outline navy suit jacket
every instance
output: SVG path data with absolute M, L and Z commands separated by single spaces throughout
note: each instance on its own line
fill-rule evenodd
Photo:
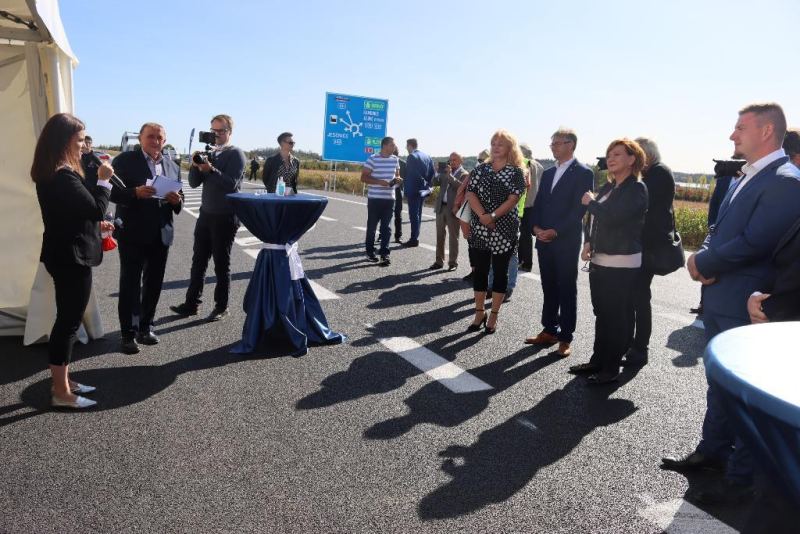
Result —
M 753 292 L 771 284 L 774 277 L 772 254 L 781 239 L 800 216 L 800 173 L 784 156 L 765 167 L 742 186 L 733 202 L 723 201 L 716 222 L 696 256 L 695 263 L 700 274 L 706 278 L 716 277 L 716 282 L 706 287 L 703 299 L 705 309 L 717 315 L 737 318 L 749 323 L 749 317 L 746 306 L 748 298 Z
M 557 233 L 556 239 L 551 243 L 536 242 L 536 248 L 539 249 L 550 244 L 563 243 L 575 246 L 580 246 L 583 225 L 582 220 L 587 208 L 580 203 L 585 192 L 594 190 L 594 175 L 591 169 L 576 159 L 565 172 L 553 189 L 552 185 L 556 170 L 555 166 L 545 170 L 542 176 L 538 192 L 532 208 L 532 226 L 537 226 L 543 229 L 554 229 Z
M 420 191 L 427 188 L 431 187 L 431 182 L 435 173 L 433 163 L 430 157 L 426 154 L 418 150 L 414 150 L 408 157 L 406 163 L 406 177 L 404 178 L 403 189 L 405 197 L 420 197 Z
M 115 217 L 122 221 L 122 226 L 117 226 L 114 235 L 118 239 L 140 244 L 151 244 L 159 240 L 168 247 L 172 244 L 174 235 L 173 224 L 173 215 L 181 212 L 183 200 L 183 191 L 180 192 L 181 202 L 174 206 L 163 200 L 153 198 L 136 199 L 134 188 L 146 184 L 146 180 L 153 177 L 142 150 L 119 153 L 112 163 L 115 173 L 126 185 L 125 189 L 114 187 L 111 194 L 111 201 L 117 204 Z M 180 170 L 174 162 L 164 156 L 162 160 L 165 177 L 181 182 Z

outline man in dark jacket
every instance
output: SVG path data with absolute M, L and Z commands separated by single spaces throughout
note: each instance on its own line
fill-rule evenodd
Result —
M 647 157 L 642 179 L 648 190 L 648 206 L 641 238 L 643 258 L 651 250 L 664 243 L 671 243 L 673 239 L 673 224 L 674 218 L 673 205 L 675 194 L 675 182 L 671 169 L 662 163 L 658 147 L 654 140 L 644 137 L 640 137 L 635 140 L 643 149 Z M 630 344 L 622 365 L 643 365 L 647 363 L 649 343 L 652 330 L 651 285 L 654 275 L 643 262 L 636 275 L 632 290 L 629 311 L 629 325 L 634 325 L 634 331 L 629 332 Z
M 260 164 L 259 163 L 255 157 L 254 156 L 250 163 L 250 174 L 249 179 L 251 180 L 255 180 L 257 176 L 257 173 L 260 168 Z
M 119 246 L 120 270 L 120 283 L 118 309 L 122 342 L 121 350 L 129 355 L 140 351 L 137 341 L 147 345 L 157 344 L 159 340 L 153 331 L 155 313 L 161 291 L 168 253 L 174 237 L 173 214 L 179 214 L 182 208 L 183 193 L 172 191 L 166 194 L 163 199 L 153 197 L 158 190 L 146 182 L 156 177 L 181 182 L 180 170 L 174 162 L 162 156 L 162 150 L 166 140 L 164 128 L 156 123 L 146 123 L 141 127 L 138 139 L 142 149 L 121 153 L 112 162 L 115 173 L 125 184 L 125 188 L 114 187 L 110 199 L 117 205 L 116 214 L 118 222 L 114 234 Z
M 197 164 L 192 157 L 192 166 L 189 172 L 189 184 L 193 189 L 203 185 L 201 205 L 194 233 L 194 244 L 189 286 L 183 304 L 169 307 L 173 311 L 184 316 L 197 315 L 201 303 L 206 271 L 209 260 L 213 256 L 217 281 L 214 294 L 215 307 L 207 319 L 211 322 L 219 321 L 229 315 L 228 304 L 230 281 L 230 257 L 233 243 L 240 224 L 226 198 L 228 194 L 240 192 L 246 164 L 246 157 L 242 150 L 229 144 L 233 129 L 233 119 L 227 115 L 216 115 L 211 122 L 211 130 L 217 139 L 212 158 Z
M 85 143 L 81 150 L 81 162 L 84 173 L 84 185 L 91 190 L 97 183 L 97 177 L 98 169 L 102 164 L 102 162 L 92 149 L 92 139 L 88 134 L 85 138 Z

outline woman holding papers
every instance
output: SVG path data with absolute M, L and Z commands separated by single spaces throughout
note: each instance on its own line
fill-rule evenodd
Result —
M 31 170 L 31 177 L 35 183 L 44 226 L 41 260 L 54 280 L 56 305 L 56 319 L 50 335 L 49 346 L 50 369 L 53 382 L 51 406 L 79 409 L 91 407 L 97 403 L 78 395 L 94 392 L 94 387 L 83 385 L 69 379 L 69 367 L 73 346 L 89 299 L 92 286 L 92 268 L 102 262 L 101 231 L 113 231 L 113 224 L 103 220 L 109 202 L 111 186 L 108 182 L 114 172 L 107 162 L 99 166 L 97 185 L 85 187 L 81 161 L 81 150 L 84 145 L 85 127 L 81 121 L 69 114 L 57 114 L 46 123 L 38 140 Z

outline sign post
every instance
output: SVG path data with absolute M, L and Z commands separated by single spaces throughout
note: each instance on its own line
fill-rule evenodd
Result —
M 326 93 L 326 103 L 322 157 L 324 161 L 363 163 L 372 155 L 380 151 L 381 140 L 387 135 L 388 100 L 332 93 Z

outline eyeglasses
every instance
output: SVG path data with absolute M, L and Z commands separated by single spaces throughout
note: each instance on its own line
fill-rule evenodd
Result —
M 295 146 L 295 142 L 293 141 L 288 141 L 284 140 L 282 142 L 287 144 L 291 146 Z
M 564 142 L 552 142 L 549 146 L 550 148 L 557 147 L 571 143 L 571 141 L 566 141 Z
M 211 128 L 211 131 L 216 134 L 221 134 L 230 131 L 228 128 L 222 129 L 217 129 Z

